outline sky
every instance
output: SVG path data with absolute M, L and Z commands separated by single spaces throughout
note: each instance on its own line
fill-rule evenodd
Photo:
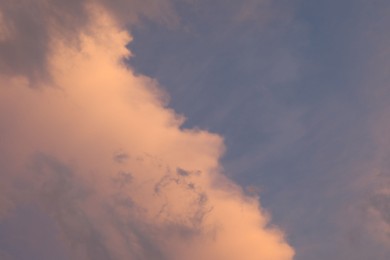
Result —
M 390 2 L 386 0 L 211 0 L 0 0 L 0 259 L 9 260 L 101 260 L 199 260 L 345 260 L 390 259 L 390 33 Z

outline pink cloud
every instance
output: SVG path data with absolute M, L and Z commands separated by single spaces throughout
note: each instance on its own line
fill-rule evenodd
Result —
M 77 259 L 201 259 L 273 259 L 277 260 L 292 259 L 294 251 L 287 243 L 282 231 L 275 227 L 269 227 L 269 216 L 259 205 L 258 198 L 245 196 L 241 188 L 225 177 L 219 159 L 224 150 L 223 139 L 218 135 L 196 129 L 182 129 L 183 118 L 165 106 L 165 94 L 159 90 L 158 83 L 152 79 L 135 73 L 123 64 L 123 58 L 130 54 L 125 46 L 132 39 L 104 5 L 92 4 L 88 7 L 89 22 L 74 31 L 78 44 L 72 45 L 58 33 L 50 34 L 50 40 L 45 51 L 46 73 L 51 77 L 51 81 L 37 80 L 38 88 L 29 88 L 30 74 L 21 72 L 1 74 L 0 100 L 1 145 L 0 208 L 3 214 L 12 214 L 12 207 L 22 203 L 35 203 L 60 226 L 62 239 L 68 244 L 72 255 Z

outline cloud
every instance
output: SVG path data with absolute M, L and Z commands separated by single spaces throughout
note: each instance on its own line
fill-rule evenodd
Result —
M 129 25 L 133 24 L 143 17 L 167 23 L 174 24 L 177 19 L 171 6 L 170 1 L 164 0 L 160 1 L 150 0 L 145 1 L 135 0 L 119 0 L 111 1 L 105 0 L 83 1 L 74 0 L 68 1 L 55 0 L 45 1 L 40 1 L 26 0 L 28 1 L 1 0 L 0 23 L 0 68 L 3 73 L 7 73 L 13 76 L 20 75 L 25 75 L 29 77 L 31 84 L 36 84 L 36 80 L 49 80 L 48 65 L 48 56 L 51 50 L 52 40 L 60 38 L 70 44 L 77 46 L 77 38 L 79 30 L 87 25 L 90 19 L 89 2 L 97 2 L 112 14 L 115 14 L 115 19 L 121 23 Z
M 226 260 L 247 259 L 292 259 L 295 251 L 286 243 L 283 233 L 271 225 L 268 214 L 261 209 L 257 197 L 246 197 L 241 189 L 225 177 L 219 159 L 225 149 L 221 136 L 197 129 L 182 129 L 183 117 L 166 107 L 166 94 L 160 90 L 155 80 L 135 73 L 122 60 L 130 55 L 126 45 L 132 38 L 124 29 L 121 15 L 113 17 L 114 10 L 133 7 L 139 12 L 154 16 L 162 4 L 137 1 L 109 3 L 102 0 L 98 3 L 51 1 L 20 2 L 2 1 L 1 45 L 0 52 L 2 56 L 0 98 L 0 166 L 0 219 L 12 219 L 17 208 L 32 205 L 52 219 L 59 229 L 61 238 L 69 251 L 70 259 L 222 259 Z M 29 88 L 32 78 L 38 88 Z M 3 255 L 8 255 L 7 248 L 0 248 Z M 71 22 L 76 17 L 88 17 Z M 166 10 L 171 9 L 166 2 Z

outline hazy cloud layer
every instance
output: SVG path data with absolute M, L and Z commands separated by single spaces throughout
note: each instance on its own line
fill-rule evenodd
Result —
M 294 250 L 286 243 L 283 233 L 275 227 L 269 227 L 269 216 L 260 208 L 257 197 L 246 197 L 240 188 L 225 177 L 219 161 L 224 149 L 221 136 L 196 129 L 182 129 L 183 117 L 165 107 L 166 96 L 153 79 L 135 73 L 122 62 L 130 54 L 125 46 L 132 39 L 122 28 L 125 23 L 123 13 L 111 18 L 120 11 L 131 10 L 130 22 L 134 22 L 138 13 L 159 19 L 173 21 L 175 16 L 167 2 L 117 1 L 84 2 L 76 1 L 2 1 L 1 45 L 0 132 L 1 137 L 0 162 L 0 201 L 1 223 L 12 222 L 26 208 L 32 208 L 31 223 L 47 217 L 48 231 L 46 238 L 57 237 L 57 253 L 70 259 L 178 259 L 208 259 L 212 260 L 261 259 L 280 260 L 293 258 Z M 14 244 L 0 247 L 0 255 L 13 259 L 26 259 L 16 253 L 25 244 L 16 238 Z M 24 250 L 34 252 L 38 260 L 43 246 L 38 242 L 25 246 Z M 38 87 L 30 89 L 31 81 Z

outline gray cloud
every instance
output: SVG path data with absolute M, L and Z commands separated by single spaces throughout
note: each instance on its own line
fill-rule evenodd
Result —
M 4 73 L 18 76 L 27 75 L 33 81 L 48 77 L 47 68 L 47 56 L 51 49 L 51 43 L 53 31 L 59 34 L 64 38 L 71 42 L 75 40 L 75 32 L 87 23 L 88 18 L 84 5 L 84 1 L 62 1 L 58 0 L 46 1 L 23 1 L 1 0 L 2 27 L 6 32 L 0 41 L 0 67 L 1 73 Z
M 380 215 L 384 222 L 386 222 L 390 227 L 390 195 L 388 194 L 375 194 L 371 199 L 371 205 Z M 388 234 L 389 235 L 390 237 L 390 234 Z

